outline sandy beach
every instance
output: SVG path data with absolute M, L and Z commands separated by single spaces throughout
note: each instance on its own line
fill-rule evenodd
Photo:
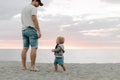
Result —
M 67 68 L 67 71 L 65 72 L 63 72 L 61 67 L 59 67 L 59 71 L 58 72 L 54 72 L 54 68 L 52 63 L 38 63 L 36 64 L 38 69 L 40 69 L 40 72 L 34 72 L 27 70 L 25 70 L 25 71 L 21 69 L 21 62 L 13 62 L 9 61 L 9 62 L 0 61 L 0 80 L 120 80 L 120 65 L 119 63 L 99 64 L 92 63 L 90 64 L 65 64 Z M 28 61 L 27 65 L 30 66 L 30 64 Z

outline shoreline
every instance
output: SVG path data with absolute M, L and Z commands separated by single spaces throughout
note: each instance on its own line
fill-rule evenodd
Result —
M 25 70 L 25 71 L 21 69 L 21 62 L 19 61 L 0 61 L 0 80 L 120 80 L 120 63 L 107 63 L 103 64 L 91 63 L 86 64 L 82 63 L 66 63 L 65 65 L 67 69 L 67 71 L 66 72 L 62 71 L 62 69 L 59 65 L 58 69 L 58 72 L 54 72 L 54 65 L 51 63 L 36 63 L 37 68 L 40 69 L 40 72 L 35 72 L 27 70 Z M 27 62 L 28 67 L 30 67 L 30 62 Z

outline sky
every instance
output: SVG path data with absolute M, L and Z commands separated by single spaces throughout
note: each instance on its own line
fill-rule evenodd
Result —
M 65 37 L 65 42 L 64 44 L 66 49 L 120 49 L 120 0 L 41 0 L 45 6 L 37 8 L 38 11 L 37 14 L 40 26 L 42 36 L 39 40 L 39 48 L 54 48 L 54 47 L 56 43 L 56 38 L 57 36 L 61 36 Z M 21 21 L 21 12 L 23 8 L 31 3 L 31 0 L 2 0 L 0 4 L 0 49 L 21 49 L 22 47 L 22 35 L 21 30 L 22 26 Z

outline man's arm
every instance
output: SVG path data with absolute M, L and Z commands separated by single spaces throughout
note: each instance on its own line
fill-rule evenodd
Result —
M 36 29 L 37 29 L 38 34 L 38 38 L 42 37 L 41 36 L 41 34 L 38 22 L 37 17 L 36 15 L 32 15 L 32 19 Z

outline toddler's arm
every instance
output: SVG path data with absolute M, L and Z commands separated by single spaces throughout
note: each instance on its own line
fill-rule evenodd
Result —
M 52 49 L 52 52 L 58 52 L 62 49 L 59 47 L 55 49 Z

